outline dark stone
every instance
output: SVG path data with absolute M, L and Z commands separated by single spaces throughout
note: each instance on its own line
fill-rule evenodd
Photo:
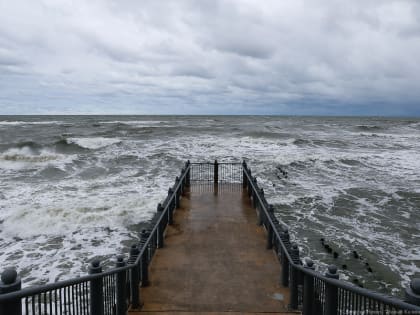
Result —
M 133 244 L 132 246 L 131 244 L 130 252 L 130 256 L 134 256 L 139 254 L 140 252 L 138 248 L 137 244 Z
M 411 289 L 415 294 L 420 295 L 420 278 L 416 278 L 411 281 L 410 286 Z
M 334 265 L 329 265 L 328 268 L 328 272 L 331 274 L 336 274 L 337 272 L 337 267 Z
M 338 271 L 337 267 L 334 265 L 329 265 L 328 268 L 328 270 L 325 275 L 326 277 L 335 279 L 339 279 L 339 275 L 337 271 Z
M 333 253 L 334 258 L 338 258 L 339 254 L 336 252 Z
M 332 253 L 332 248 L 330 247 L 328 247 L 327 250 L 329 253 Z
M 353 257 L 357 259 L 359 258 L 359 253 L 358 255 L 357 251 L 354 250 L 353 253 Z
M 1 281 L 5 284 L 7 285 L 12 284 L 16 281 L 17 277 L 17 273 L 15 269 L 5 269 L 1 275 Z
M 96 259 L 93 261 L 92 260 L 92 264 L 91 262 L 92 267 L 96 268 L 99 267 L 100 263 L 100 261 Z

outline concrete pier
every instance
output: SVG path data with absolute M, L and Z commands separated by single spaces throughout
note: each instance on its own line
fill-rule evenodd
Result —
M 167 229 L 164 248 L 157 250 L 149 269 L 150 285 L 141 289 L 141 300 L 143 304 L 140 312 L 132 309 L 131 314 L 220 314 L 226 313 L 251 314 L 293 314 L 288 310 L 289 290 L 280 285 L 280 265 L 273 251 L 266 249 L 265 229 L 257 225 L 257 216 L 246 193 L 242 191 L 242 184 L 192 184 L 189 190 L 181 200 L 181 207 L 175 211 L 174 224 Z

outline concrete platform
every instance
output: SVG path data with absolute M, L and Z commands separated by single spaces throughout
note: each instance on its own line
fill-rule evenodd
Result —
M 181 208 L 177 209 L 174 218 L 175 225 L 168 227 L 164 248 L 158 250 L 150 266 L 150 287 L 141 288 L 141 300 L 143 304 L 141 312 L 133 310 L 131 314 L 139 313 L 146 314 L 221 314 L 225 313 L 258 314 L 288 314 L 289 292 L 279 284 L 280 274 L 280 266 L 273 251 L 265 249 L 265 232 L 262 227 L 258 226 L 256 214 L 247 195 L 243 193 L 241 185 L 229 184 L 216 186 L 205 184 L 192 184 L 191 188 L 181 200 Z

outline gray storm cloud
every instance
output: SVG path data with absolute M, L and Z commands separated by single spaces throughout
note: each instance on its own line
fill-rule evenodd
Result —
M 0 114 L 47 113 L 229 113 L 326 114 L 420 114 L 420 4 L 416 1 L 257 1 L 245 0 L 174 1 L 82 1 L 46 0 L 42 1 L 0 0 Z

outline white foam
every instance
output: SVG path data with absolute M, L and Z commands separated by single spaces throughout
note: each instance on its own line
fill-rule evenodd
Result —
M 109 146 L 118 143 L 119 143 L 123 140 L 116 138 L 95 137 L 90 137 L 92 138 L 69 138 L 66 140 L 70 143 L 74 143 L 82 147 L 89 149 L 97 149 Z
M 120 124 L 136 126 L 142 126 L 146 127 L 157 126 L 161 126 L 160 124 L 164 123 L 166 121 L 156 120 L 142 120 L 124 121 L 120 121 L 116 120 L 118 121 L 102 121 L 98 123 L 105 124 Z
M 57 125 L 65 123 L 62 121 L 37 121 L 33 122 L 29 121 L 0 121 L 0 127 L 1 125 L 5 126 L 9 126 L 28 125 L 53 125 L 51 124 Z
M 39 154 L 34 153 L 29 147 L 25 146 L 21 148 L 13 148 L 9 149 L 0 155 L 0 159 L 5 161 L 26 162 L 44 162 L 57 159 L 58 156 L 46 150 L 41 151 Z
M 0 168 L 3 172 L 12 171 L 17 172 L 24 169 L 33 169 L 40 170 L 51 165 L 58 168 L 62 169 L 66 163 L 70 163 L 75 159 L 75 155 L 68 155 L 58 154 L 46 148 L 34 152 L 30 147 L 25 146 L 21 148 L 12 148 L 0 154 Z M 6 174 L 0 174 L 1 176 Z

